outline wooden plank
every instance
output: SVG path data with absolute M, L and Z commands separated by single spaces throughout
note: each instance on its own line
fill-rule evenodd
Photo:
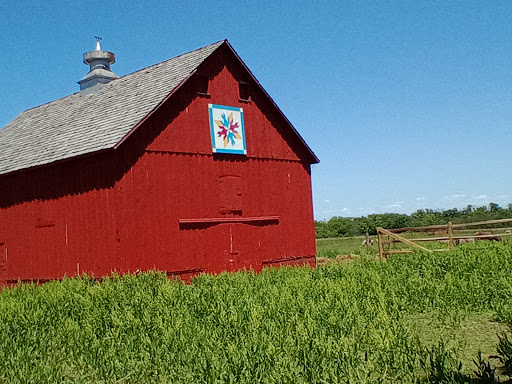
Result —
M 377 230 L 378 239 L 379 259 L 381 262 L 384 256 L 383 242 L 382 238 L 382 234 L 378 231 Z
M 445 237 L 431 237 L 419 238 L 409 239 L 410 241 L 417 242 L 434 241 L 438 241 L 449 240 L 449 237 L 443 236 Z M 455 236 L 454 239 L 456 238 Z
M 477 222 L 471 223 L 455 224 L 454 223 L 453 228 L 464 228 L 477 226 L 486 225 L 497 224 L 508 223 L 512 223 L 512 219 L 500 219 L 498 220 L 492 220 Z
M 448 227 L 448 225 L 433 225 L 431 226 L 408 227 L 398 228 L 389 229 L 387 230 L 393 233 L 412 232 L 424 232 L 434 230 L 432 231 L 439 230 L 446 230 Z M 453 224 L 452 227 L 453 229 L 473 227 L 477 226 L 486 225 L 508 223 L 512 223 L 512 219 L 501 219 L 497 220 L 491 220 L 471 223 Z
M 450 239 L 447 237 L 426 237 L 424 238 L 414 238 L 408 239 L 409 241 L 416 242 L 421 242 L 436 241 L 441 241 Z M 399 243 L 403 241 L 399 240 L 392 240 L 388 242 L 391 243 Z M 388 243 L 384 241 L 384 245 Z
M 512 236 L 512 233 L 493 233 L 495 234 L 485 235 L 481 235 L 453 236 L 453 240 L 466 239 L 486 238 L 501 237 L 507 237 Z M 419 242 L 440 241 L 444 241 L 449 240 L 449 237 L 427 237 L 423 238 L 413 238 L 409 239 L 410 241 L 415 242 Z M 397 243 L 402 242 L 399 240 L 393 240 L 389 242 Z M 384 240 L 383 245 L 388 244 Z
M 512 233 L 493 233 L 489 235 L 482 235 L 462 236 L 455 236 L 454 239 L 479 239 L 497 237 L 503 237 L 512 236 Z
M 309 256 L 298 256 L 286 257 L 275 259 L 271 259 L 263 260 L 262 263 L 263 265 L 276 264 L 280 264 L 292 261 L 305 261 L 308 259 L 313 259 L 317 257 L 315 255 L 311 255 Z
M 377 231 L 396 239 L 414 248 L 421 250 L 425 252 L 432 253 L 432 251 L 417 244 L 409 240 L 389 231 L 378 226 Z
M 410 227 L 388 229 L 388 231 L 392 232 L 393 233 L 414 232 L 422 232 L 440 230 L 445 230 L 447 229 L 447 225 L 435 225 L 431 226 Z
M 430 238 L 424 237 L 426 238 L 414 238 L 408 239 L 409 241 L 416 242 L 422 242 L 435 241 L 439 241 L 448 240 L 448 237 L 434 237 Z M 384 246 L 385 245 L 390 244 L 399 243 L 403 242 L 401 240 L 393 239 L 394 240 L 387 241 L 383 241 Z
M 451 221 L 448 224 L 448 232 L 449 244 L 448 244 L 450 249 L 453 249 L 454 245 L 453 232 L 453 225 Z
M 476 231 L 480 229 L 484 231 L 491 230 L 499 231 L 503 231 L 503 232 L 507 230 L 512 231 L 512 227 L 491 227 L 489 228 L 469 228 L 463 229 L 465 228 L 460 229 L 454 228 L 454 233 L 469 232 L 471 232 Z
M 193 224 L 224 223 L 235 223 L 258 222 L 279 222 L 279 216 L 263 216 L 259 217 L 232 217 L 210 218 L 186 219 L 178 219 L 179 224 Z

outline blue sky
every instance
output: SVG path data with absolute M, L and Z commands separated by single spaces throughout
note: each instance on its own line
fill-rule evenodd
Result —
M 115 52 L 117 60 L 112 69 L 120 76 L 226 37 L 321 160 L 312 170 L 315 219 L 327 219 L 333 216 L 356 216 L 387 212 L 409 213 L 421 208 L 448 209 L 494 202 L 504 206 L 512 201 L 512 1 L 282 1 L 278 2 L 226 1 L 207 2 L 150 0 L 141 2 L 109 1 L 36 1 L 20 0 L 0 2 L 0 127 L 24 110 L 78 91 L 77 82 L 88 70 L 81 61 L 83 53 L 94 48 L 94 35 L 102 36 L 102 48 Z

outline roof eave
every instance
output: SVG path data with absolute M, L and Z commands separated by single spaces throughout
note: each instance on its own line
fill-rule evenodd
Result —
M 307 150 L 311 156 L 313 160 L 311 164 L 319 163 L 320 161 L 308 145 L 300 134 L 279 107 L 250 70 L 248 67 L 227 40 L 224 40 L 225 43 L 240 62 L 260 89 L 261 89 L 281 115 L 300 140 Z
M 141 120 L 125 135 L 121 139 L 112 149 L 117 149 L 124 142 L 142 125 L 171 97 L 175 94 L 178 89 L 180 89 L 183 84 L 197 72 L 197 67 L 193 71 L 176 86 L 163 100 L 159 103 Z
M 74 156 L 57 160 L 46 163 L 30 166 L 28 167 L 15 169 L 4 173 L 0 172 L 0 177 L 4 177 L 26 172 L 28 172 L 39 169 L 57 165 L 66 162 L 97 155 L 105 153 L 113 150 L 115 148 L 105 148 L 98 150 L 75 155 Z

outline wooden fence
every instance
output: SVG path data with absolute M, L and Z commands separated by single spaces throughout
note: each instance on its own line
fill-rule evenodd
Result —
M 470 223 L 458 224 L 453 224 L 450 222 L 446 225 L 436 225 L 430 226 L 386 229 L 377 226 L 379 254 L 381 260 L 386 259 L 390 254 L 405 253 L 409 253 L 419 250 L 430 253 L 447 251 L 451 249 L 456 245 L 477 240 L 495 240 L 500 241 L 503 237 L 512 236 L 511 228 L 506 227 L 507 223 L 512 225 L 512 219 L 501 219 Z M 418 244 L 422 242 L 437 242 L 440 248 L 445 243 L 447 247 L 434 249 L 424 247 Z M 406 233 L 425 233 L 426 237 L 407 238 L 403 236 Z M 393 249 L 393 245 L 397 243 L 401 245 L 399 249 Z M 477 233 L 468 236 L 469 231 Z

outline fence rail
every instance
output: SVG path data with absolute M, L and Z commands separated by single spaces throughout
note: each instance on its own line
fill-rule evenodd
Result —
M 391 254 L 411 253 L 418 250 L 430 253 L 435 252 L 443 252 L 454 248 L 454 246 L 462 243 L 480 240 L 492 240 L 501 241 L 503 237 L 512 236 L 512 234 L 509 227 L 496 227 L 500 225 L 512 223 L 512 219 L 501 219 L 469 223 L 457 224 L 449 223 L 445 225 L 437 225 L 417 227 L 411 227 L 388 229 L 377 227 L 377 231 L 379 255 L 380 260 L 386 259 Z M 447 245 L 447 247 L 438 249 L 432 249 L 416 244 L 423 242 L 436 242 Z M 427 237 L 406 238 L 401 234 L 408 233 L 426 233 Z M 397 243 L 403 244 L 409 248 L 403 249 L 392 249 L 393 244 Z M 469 230 L 473 231 L 478 230 L 474 235 L 460 234 Z

